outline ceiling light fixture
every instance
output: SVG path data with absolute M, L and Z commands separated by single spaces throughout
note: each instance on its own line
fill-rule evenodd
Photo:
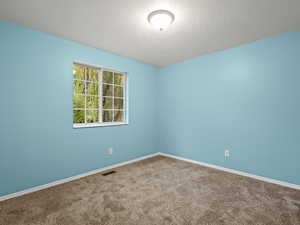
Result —
M 174 21 L 175 17 L 174 14 L 169 11 L 165 10 L 158 10 L 151 12 L 148 17 L 148 19 L 149 23 L 153 25 L 153 26 L 157 28 L 161 31 L 165 29 L 171 25 Z

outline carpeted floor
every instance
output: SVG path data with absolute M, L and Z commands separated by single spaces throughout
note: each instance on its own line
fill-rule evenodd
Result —
M 300 225 L 300 191 L 294 190 L 236 175 L 169 158 L 159 156 L 115 169 L 116 173 L 105 177 L 100 174 L 94 175 L 41 191 L 6 201 L 0 202 L 0 225 L 111 225 L 224 225 L 289 225 Z

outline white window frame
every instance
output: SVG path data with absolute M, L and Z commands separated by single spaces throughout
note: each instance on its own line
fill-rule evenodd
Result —
M 80 61 L 73 61 L 72 67 L 76 64 L 80 66 L 83 66 L 92 68 L 97 69 L 99 77 L 98 82 L 98 95 L 99 99 L 98 108 L 98 122 L 92 123 L 87 123 L 86 120 L 86 100 L 85 103 L 85 123 L 73 123 L 73 128 L 83 128 L 94 127 L 113 126 L 126 125 L 128 124 L 128 120 L 127 93 L 127 84 L 128 80 L 127 77 L 127 73 L 113 69 L 101 66 L 91 64 Z M 118 86 L 123 87 L 123 97 L 119 97 L 123 99 L 123 110 L 119 111 L 123 111 L 123 115 L 124 121 L 122 122 L 102 122 L 102 111 L 103 113 L 102 105 L 102 101 L 104 96 L 102 94 L 102 85 L 107 83 L 102 82 L 103 75 L 103 71 L 112 72 L 114 77 L 114 73 L 118 73 L 123 75 L 124 77 L 124 85 L 117 85 L 113 84 L 113 87 Z M 107 96 L 112 98 L 112 103 L 113 109 L 105 109 L 107 110 L 111 110 L 113 113 L 112 117 L 114 118 L 114 110 L 115 112 L 114 105 L 114 88 L 112 88 L 113 92 L 113 96 Z M 84 109 L 74 108 L 72 106 L 72 111 L 74 114 L 74 110 L 82 110 Z M 86 84 L 85 86 L 85 92 L 84 96 L 95 96 L 93 95 L 87 95 L 86 92 Z M 72 74 L 72 82 L 74 81 L 74 77 Z M 88 81 L 84 80 L 82 80 L 86 83 Z M 72 93 L 73 91 L 73 85 L 72 87 Z M 73 102 L 73 97 L 72 100 Z

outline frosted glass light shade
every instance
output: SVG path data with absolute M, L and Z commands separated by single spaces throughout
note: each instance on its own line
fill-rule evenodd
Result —
M 151 12 L 148 17 L 148 19 L 149 23 L 160 30 L 163 30 L 167 28 L 173 23 L 174 19 L 175 19 L 174 14 L 169 11 L 165 10 L 158 10 Z

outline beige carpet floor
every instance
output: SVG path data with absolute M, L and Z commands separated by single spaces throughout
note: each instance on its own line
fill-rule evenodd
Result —
M 252 225 L 300 225 L 300 191 L 287 188 L 224 172 L 169 158 L 159 156 L 115 169 L 116 173 L 105 177 L 100 174 L 94 175 L 24 196 L 0 202 L 0 225 L 143 225 Z

